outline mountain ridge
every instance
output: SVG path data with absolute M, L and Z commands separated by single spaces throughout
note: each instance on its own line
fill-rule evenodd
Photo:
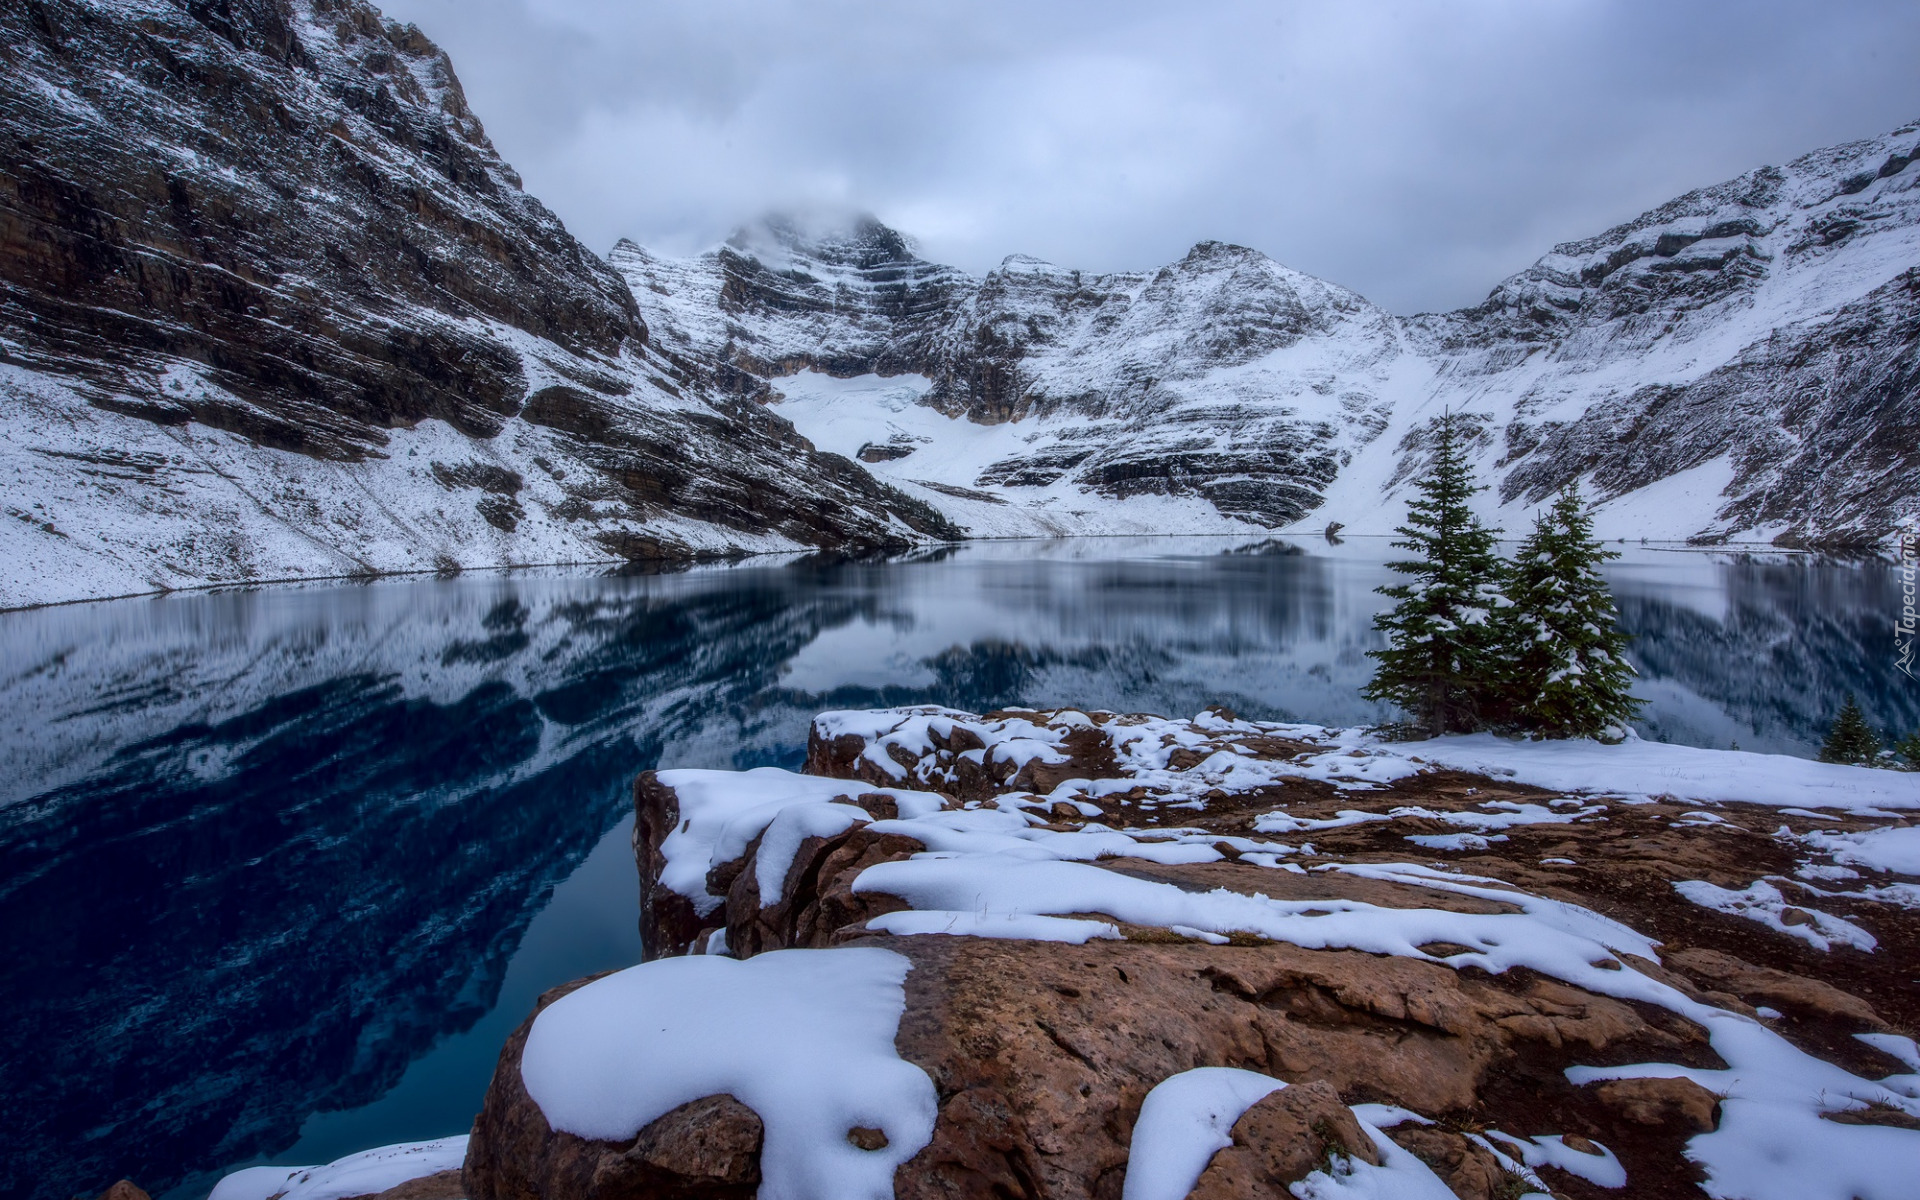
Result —
M 689 350 L 739 369 L 741 394 L 772 401 L 811 439 L 852 456 L 980 533 L 1104 531 L 1126 523 L 1124 500 L 1160 498 L 1139 523 L 1195 533 L 1256 525 L 1298 531 L 1333 518 L 1356 532 L 1385 533 L 1442 411 L 1464 419 L 1492 489 L 1487 515 L 1513 523 L 1565 483 L 1580 479 L 1613 515 L 1611 533 L 1703 542 L 1770 541 L 1786 545 L 1882 545 L 1920 513 L 1920 456 L 1898 436 L 1920 410 L 1915 395 L 1913 273 L 1920 265 L 1919 122 L 1886 134 L 1829 147 L 1690 192 L 1589 238 L 1561 243 L 1465 309 L 1398 318 L 1346 289 L 1287 268 L 1255 250 L 1207 240 L 1158 270 L 1094 274 L 1015 254 L 979 278 L 909 255 L 907 239 L 864 215 L 865 238 L 888 246 L 890 279 L 940 280 L 916 295 L 910 319 L 895 320 L 873 290 L 846 289 L 778 216 L 782 279 L 806 278 L 823 291 L 803 322 L 760 290 L 768 269 L 751 255 L 770 235 L 745 226 L 722 249 L 689 259 L 663 259 L 624 239 L 608 257 L 631 283 L 645 318 Z M 1022 427 L 1018 437 L 987 437 L 854 396 L 900 390 L 900 376 L 919 376 L 913 403 L 955 420 Z M 1846 451 L 1861 455 L 1858 479 L 1832 481 L 1830 465 Z M 809 375 L 877 378 L 862 388 L 830 387 Z M 921 446 L 965 461 L 913 460 Z
M 961 537 L 1391 529 L 1441 413 L 1459 415 L 1486 482 L 1485 514 L 1513 529 L 1553 489 L 1583 480 L 1608 535 L 1797 546 L 1882 545 L 1920 514 L 1920 380 L 1920 123 L 1692 191 L 1591 238 L 1560 244 L 1467 309 L 1404 318 L 1249 248 L 1208 240 L 1154 271 L 1088 273 L 1015 254 L 981 277 L 922 258 L 910 239 L 872 218 L 763 220 L 700 257 L 669 259 L 622 240 L 604 261 L 575 241 L 495 151 L 441 50 L 360 0 L 46 0 L 2 13 L 0 181 L 0 475 L 10 475 L 0 533 L 0 607 L 279 579 L 820 549 L 873 551 Z
M 0 12 L 6 50 L 0 52 L 0 290 L 0 470 L 10 477 L 0 529 L 0 607 L 271 579 L 827 548 L 875 549 L 956 535 L 937 512 L 880 484 L 856 465 L 816 453 L 778 418 L 737 398 L 707 367 L 655 347 L 624 282 L 522 187 L 468 107 L 449 59 L 414 27 L 388 21 L 362 0 L 39 0 Z

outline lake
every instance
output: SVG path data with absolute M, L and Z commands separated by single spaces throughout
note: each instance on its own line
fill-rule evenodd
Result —
M 650 575 L 560 571 L 307 585 L 125 600 L 0 615 L 0 1104 L 0 1194 L 64 1199 L 128 1175 L 157 1195 L 201 1196 L 223 1170 L 256 1162 L 317 1163 L 369 1146 L 465 1131 L 502 1043 L 546 987 L 637 960 L 637 884 L 629 844 L 631 777 L 651 766 L 798 766 L 810 716 L 823 709 L 935 702 L 975 711 L 1020 703 L 1190 714 L 1218 702 L 1249 716 L 1351 724 L 1388 715 L 1360 698 L 1388 548 L 1380 540 L 1087 539 L 969 544 L 885 562 L 763 561 Z M 1810 755 L 1849 690 L 1882 730 L 1920 727 L 1920 689 L 1892 667 L 1898 584 L 1891 566 L 1631 546 L 1609 572 L 1648 704 L 1640 734 L 1690 744 Z

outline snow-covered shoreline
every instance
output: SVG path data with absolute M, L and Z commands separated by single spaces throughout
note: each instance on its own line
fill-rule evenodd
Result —
M 947 1170 L 981 1171 L 978 1091 L 993 1088 L 996 1137 L 1061 1147 L 1019 1169 L 1081 1178 L 1116 1163 L 1131 1200 L 1244 1196 L 1248 1172 L 1298 1196 L 1479 1196 L 1476 1170 L 1534 1194 L 1577 1180 L 1604 1189 L 1706 1176 L 1706 1193 L 1758 1200 L 1900 1200 L 1919 1163 L 1920 1047 L 1848 988 L 1903 970 L 1920 904 L 1920 775 L 1646 742 L 1517 742 L 1477 735 L 1392 743 L 1364 730 L 1245 720 L 1216 709 L 1185 719 L 1060 710 L 973 714 L 929 706 L 819 714 L 805 772 L 681 769 L 643 775 L 635 799 L 649 962 L 553 992 L 510 1042 L 464 1156 L 464 1194 L 485 1200 L 563 1184 L 577 1170 L 619 1174 L 661 1198 L 750 1185 L 766 1200 L 934 1196 Z M 252 1168 L 222 1182 L 211 1200 L 345 1200 L 369 1168 L 383 1186 L 449 1169 L 451 1143 L 383 1148 L 315 1169 Z M 1279 1024 L 1230 1007 L 1271 962 Z M 1507 1096 L 1484 1073 L 1517 1070 L 1519 1047 L 1556 1065 Z M 1667 871 L 1672 887 L 1617 891 L 1614 872 Z M 568 1134 L 564 1156 L 528 1157 L 528 1146 Z M 1480 1099 L 1465 1133 L 1449 1095 Z M 1011 1059 L 985 1049 L 1039 1029 Z M 1767 873 L 1781 850 L 1798 862 L 1792 875 Z

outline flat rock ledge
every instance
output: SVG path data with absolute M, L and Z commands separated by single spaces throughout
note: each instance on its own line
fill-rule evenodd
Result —
M 1830 1069 L 1840 1088 L 1805 1102 L 1820 1154 L 1872 1158 L 1832 1194 L 1878 1197 L 1876 1178 L 1920 1179 L 1920 990 L 1910 985 L 1920 961 L 1919 880 L 1847 849 L 1912 836 L 1912 813 L 1823 811 L 1605 792 L 1607 779 L 1577 793 L 1435 766 L 1417 743 L 1385 744 L 1351 732 L 1253 722 L 1216 708 L 1189 721 L 1064 710 L 969 714 L 927 708 L 819 717 L 792 796 L 702 835 L 718 772 L 646 772 L 634 784 L 642 930 L 649 958 L 878 945 L 910 961 L 894 1049 L 932 1080 L 938 1103 L 930 1141 L 893 1173 L 895 1197 L 1121 1198 L 1148 1093 L 1197 1067 L 1236 1068 L 1286 1083 L 1232 1118 L 1186 1194 L 1200 1199 L 1339 1194 L 1332 1186 L 1405 1150 L 1458 1198 L 1771 1195 L 1736 1191 L 1751 1099 L 1725 1076 Z M 750 1197 L 758 1192 L 764 1127 L 753 1109 L 725 1093 L 686 1103 L 619 1143 L 554 1131 L 520 1079 L 531 1017 L 507 1043 L 469 1144 L 463 1179 L 472 1200 Z M 1037 863 L 1061 867 L 1089 901 L 1008 900 L 982 883 L 981 907 L 1029 923 L 998 933 L 936 897 L 931 872 Z M 1236 927 L 1152 919 L 1183 904 L 1195 912 L 1274 912 Z M 1558 950 L 1584 936 L 1603 939 L 1589 956 L 1556 968 Z M 1402 947 L 1377 929 L 1463 930 Z M 1533 950 L 1515 946 L 1540 929 L 1564 931 Z M 847 1140 L 867 1150 L 880 1131 L 851 1128 Z M 830 822 L 796 813 L 835 804 Z M 540 1010 L 588 981 L 542 996 Z

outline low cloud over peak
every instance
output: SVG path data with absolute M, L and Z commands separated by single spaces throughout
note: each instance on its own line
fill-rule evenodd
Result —
M 534 191 L 590 244 L 604 249 L 623 236 L 668 254 L 708 249 L 766 211 L 872 212 L 929 257 L 981 274 L 1015 253 L 1089 270 L 1141 269 L 1171 261 L 1208 238 L 1252 246 L 1282 262 L 1353 288 L 1395 312 L 1444 309 L 1473 302 L 1557 241 L 1589 235 L 1682 192 L 1826 144 L 1883 132 L 1920 113 L 1920 9 L 1903 4 L 1564 2 L 1218 4 L 943 2 L 902 6 L 873 1 L 385 0 L 390 16 L 415 22 L 452 53 L 476 112 Z

